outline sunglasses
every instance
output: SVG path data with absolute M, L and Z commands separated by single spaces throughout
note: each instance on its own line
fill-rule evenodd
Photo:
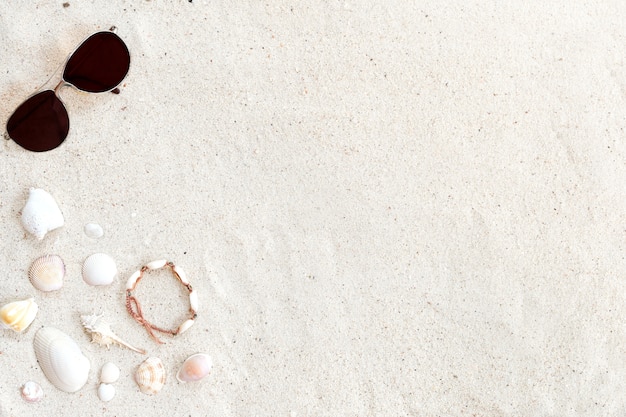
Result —
M 110 31 L 105 31 L 94 33 L 82 42 L 67 59 L 64 66 L 61 81 L 52 89 L 44 88 L 30 97 L 19 106 L 9 118 L 6 127 L 9 137 L 25 149 L 36 152 L 42 152 L 51 150 L 61 145 L 68 135 L 69 129 L 69 119 L 67 111 L 59 96 L 59 90 L 64 86 L 72 86 L 82 91 L 90 93 L 113 92 L 125 77 L 128 72 L 130 64 L 130 56 L 128 48 L 119 36 L 112 32 L 115 28 Z

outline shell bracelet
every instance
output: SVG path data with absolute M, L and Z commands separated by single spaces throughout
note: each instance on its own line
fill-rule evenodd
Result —
M 131 275 L 126 284 L 126 307 L 128 312 L 137 322 L 143 326 L 155 342 L 160 344 L 164 343 L 156 337 L 154 331 L 174 336 L 181 334 L 190 328 L 194 323 L 197 317 L 198 303 L 197 293 L 193 289 L 188 280 L 183 270 L 171 262 L 164 260 L 157 260 L 147 264 Z M 159 327 L 147 321 L 144 317 L 138 300 L 133 296 L 132 291 L 134 290 L 146 271 L 159 269 L 168 267 L 180 283 L 188 289 L 189 293 L 189 302 L 190 306 L 189 310 L 190 316 L 177 328 L 173 330 L 165 329 Z

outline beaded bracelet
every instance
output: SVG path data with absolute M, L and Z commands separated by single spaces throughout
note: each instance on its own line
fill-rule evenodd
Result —
M 154 331 L 175 336 L 184 332 L 192 326 L 197 317 L 198 303 L 197 293 L 194 292 L 183 270 L 172 263 L 165 260 L 157 260 L 147 264 L 131 275 L 126 284 L 126 308 L 130 315 L 140 324 L 144 327 L 155 342 L 161 344 L 164 343 L 155 336 Z M 163 329 L 148 322 L 143 316 L 140 304 L 132 294 L 132 292 L 142 278 L 145 271 L 160 269 L 164 267 L 169 267 L 175 277 L 189 290 L 190 318 L 183 322 L 177 329 L 173 330 Z

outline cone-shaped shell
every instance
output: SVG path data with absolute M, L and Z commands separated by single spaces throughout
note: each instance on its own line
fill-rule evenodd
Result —
M 12 329 L 17 332 L 21 332 L 27 328 L 34 320 L 38 310 L 38 307 L 33 298 L 30 298 L 25 300 L 17 301 L 6 304 L 0 308 L 0 325 L 4 328 Z
M 83 263 L 82 272 L 83 279 L 88 285 L 99 286 L 108 285 L 112 283 L 118 271 L 114 259 L 109 255 L 102 253 L 95 253 L 88 257 Z
M 33 286 L 38 289 L 45 292 L 57 290 L 62 287 L 66 271 L 65 265 L 61 257 L 57 255 L 45 255 L 38 258 L 31 264 L 28 275 Z
M 166 380 L 166 374 L 164 366 L 161 360 L 155 357 L 150 357 L 140 364 L 135 373 L 135 380 L 141 392 L 150 395 L 158 393 L 164 385 Z
M 34 341 L 34 348 L 37 359 L 45 375 L 51 383 L 59 389 L 66 392 L 75 392 L 84 386 L 87 381 L 90 367 L 90 362 L 82 353 L 75 341 L 66 334 L 56 328 L 48 327 L 44 327 L 37 331 Z
M 41 241 L 48 232 L 64 225 L 64 218 L 55 200 L 49 193 L 42 189 L 30 188 L 29 197 L 22 211 L 21 219 L 24 229 Z
M 209 374 L 212 368 L 212 360 L 210 356 L 206 354 L 201 353 L 195 354 L 186 359 L 178 372 L 176 376 L 177 380 L 184 383 L 189 382 L 199 381 Z

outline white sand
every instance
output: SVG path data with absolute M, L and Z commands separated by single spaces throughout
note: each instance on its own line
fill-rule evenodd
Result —
M 34 295 L 41 308 L 37 319 L 24 335 L 3 330 L 0 340 L 0 416 L 618 416 L 626 414 L 625 250 L 626 2 L 598 2 L 404 1 L 124 1 L 42 1 L 10 1 L 0 4 L 0 119 L 4 124 L 14 108 L 48 78 L 86 35 L 115 24 L 132 53 L 132 67 L 120 94 L 89 95 L 66 89 L 61 93 L 71 116 L 71 132 L 62 147 L 40 155 L 25 151 L 11 141 L 3 142 L 0 156 L 2 241 L 0 303 Z M 161 257 L 183 266 L 200 295 L 201 312 L 195 327 L 158 347 L 124 310 L 125 279 L 144 263 Z M 35 330 L 52 325 L 71 335 L 93 363 L 88 384 L 76 394 L 60 392 L 45 379 L 31 348 Z M 78 314 L 106 312 L 115 331 L 165 362 L 169 380 L 158 396 L 139 393 L 131 374 L 144 357 L 131 351 L 92 345 L 79 325 Z M 47 189 L 59 202 L 67 224 L 39 242 L 25 234 L 18 217 L 31 186 Z M 161 322 L 175 324 L 184 314 L 186 298 L 166 274 L 145 282 L 144 304 Z M 68 281 L 61 291 L 44 295 L 33 288 L 25 275 L 31 261 L 45 252 L 61 254 L 68 266 Z M 114 256 L 121 274 L 110 288 L 89 288 L 80 278 L 81 261 L 96 251 Z M 215 363 L 213 373 L 201 384 L 179 384 L 173 376 L 184 359 L 195 352 L 209 352 Z M 96 396 L 99 368 L 111 360 L 123 370 L 114 400 L 103 404 Z M 19 386 L 28 380 L 39 381 L 47 395 L 40 404 L 27 404 L 20 398 Z M 104 238 L 88 239 L 82 228 L 91 221 L 104 226 Z

